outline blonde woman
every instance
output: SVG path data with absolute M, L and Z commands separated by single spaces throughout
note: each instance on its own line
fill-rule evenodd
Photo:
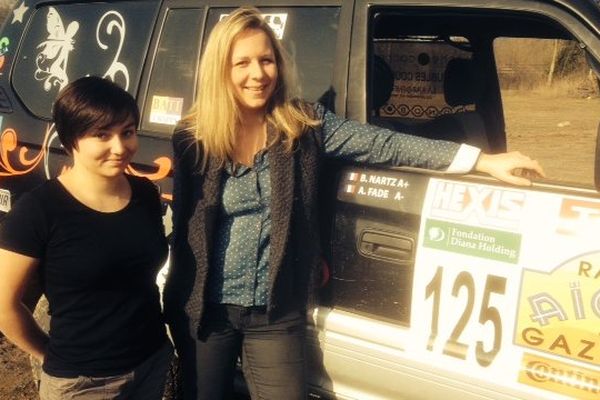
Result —
M 290 89 L 289 66 L 279 42 L 256 9 L 242 7 L 217 24 L 208 40 L 201 64 L 197 103 L 173 135 L 175 159 L 173 259 L 165 293 L 165 305 L 183 367 L 185 398 L 217 400 L 228 397 L 239 356 L 252 399 L 306 399 L 304 356 L 305 314 L 312 273 L 319 259 L 317 184 L 321 159 L 332 158 L 381 165 L 405 165 L 463 173 L 475 169 L 516 184 L 529 184 L 527 180 L 511 174 L 515 168 L 526 168 L 543 173 L 537 162 L 517 153 L 486 155 L 473 147 L 415 137 L 343 119 L 317 105 L 311 105 L 296 99 Z

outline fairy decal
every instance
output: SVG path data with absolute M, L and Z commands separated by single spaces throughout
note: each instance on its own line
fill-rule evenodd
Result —
M 42 48 L 36 57 L 36 70 L 34 74 L 35 79 L 39 81 L 44 81 L 44 90 L 48 92 L 54 86 L 58 86 L 59 90 L 63 88 L 69 81 L 66 71 L 69 54 L 73 49 L 74 37 L 80 27 L 77 21 L 70 22 L 65 31 L 64 25 L 60 16 L 55 8 L 49 6 L 47 17 L 47 26 L 48 35 L 47 40 L 39 44 L 36 48 Z

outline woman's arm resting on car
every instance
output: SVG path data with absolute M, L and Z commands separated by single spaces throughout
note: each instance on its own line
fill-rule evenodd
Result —
M 486 173 L 498 179 L 512 184 L 524 186 L 531 185 L 531 180 L 517 175 L 520 170 L 528 170 L 540 176 L 545 177 L 544 171 L 537 161 L 533 160 L 517 151 L 505 153 L 495 154 L 489 154 L 481 153 L 474 168 L 474 171 Z
M 22 299 L 28 281 L 35 272 L 39 263 L 38 259 L 2 249 L 0 249 L 0 331 L 14 344 L 37 359 L 43 361 L 48 337 L 37 324 L 28 308 L 23 304 Z

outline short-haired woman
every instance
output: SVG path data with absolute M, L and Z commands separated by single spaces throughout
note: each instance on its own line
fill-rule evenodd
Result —
M 240 8 L 219 22 L 208 39 L 200 66 L 197 102 L 173 135 L 175 161 L 172 265 L 165 289 L 165 308 L 183 368 L 185 399 L 217 400 L 228 397 L 239 356 L 252 399 L 306 399 L 304 342 L 307 302 L 314 270 L 319 260 L 317 184 L 321 159 L 332 158 L 381 165 L 405 165 L 460 173 L 475 169 L 514 183 L 528 184 L 528 180 L 512 175 L 514 168 L 526 168 L 543 173 L 537 162 L 517 153 L 487 155 L 472 147 L 449 142 L 428 140 L 342 119 L 319 105 L 312 105 L 296 99 L 290 89 L 289 66 L 281 46 L 257 9 Z
M 172 356 L 172 348 L 167 338 L 156 283 L 156 274 L 166 259 L 168 250 L 161 218 L 161 205 L 157 189 L 148 179 L 125 175 L 124 171 L 138 148 L 136 132 L 139 114 L 135 100 L 125 91 L 110 81 L 96 77 L 85 77 L 70 83 L 58 96 L 53 111 L 55 126 L 65 150 L 72 157 L 73 165 L 55 179 L 51 179 L 20 198 L 0 226 L 0 329 L 6 337 L 43 364 L 40 385 L 41 400 L 88 399 L 121 399 L 158 400 L 162 398 L 166 372 Z M 22 301 L 24 286 L 36 275 L 40 276 L 52 318 L 48 337 L 39 327 Z

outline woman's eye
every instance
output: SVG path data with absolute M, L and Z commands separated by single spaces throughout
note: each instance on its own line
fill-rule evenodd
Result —
M 136 135 L 136 131 L 132 129 L 130 129 L 125 131 L 122 134 L 122 136 L 128 138 Z
M 101 132 L 95 132 L 94 137 L 95 137 L 99 139 L 104 140 L 108 139 L 110 135 L 108 133 L 99 131 Z

